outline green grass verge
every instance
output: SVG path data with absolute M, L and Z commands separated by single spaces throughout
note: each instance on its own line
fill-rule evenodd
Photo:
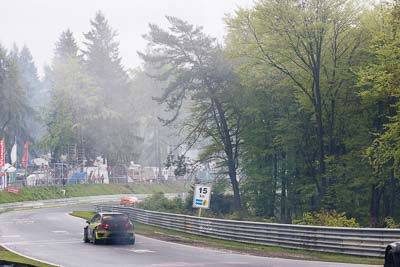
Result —
M 194 235 L 172 230 L 165 229 L 138 223 L 135 223 L 135 229 L 138 234 L 142 234 L 148 236 L 156 236 L 162 234 L 174 237 L 178 236 L 182 238 L 197 241 L 201 244 L 205 244 L 210 247 L 225 249 L 257 255 L 264 256 L 269 256 L 287 258 L 321 261 L 335 262 L 352 263 L 378 265 L 383 265 L 383 260 L 375 258 L 357 257 L 344 255 L 340 254 L 319 252 L 303 250 L 282 248 L 276 247 L 243 243 L 216 239 Z
M 142 235 L 169 241 L 194 245 L 234 251 L 241 253 L 246 253 L 254 255 L 305 260 L 336 262 L 362 264 L 379 265 L 383 265 L 383 259 L 349 256 L 340 254 L 319 252 L 303 250 L 281 248 L 277 247 L 258 245 L 249 244 L 231 241 L 228 241 L 205 237 L 195 235 L 167 229 L 147 225 L 135 222 L 135 232 Z M 89 211 L 75 211 L 70 214 L 87 220 L 91 218 L 96 213 Z
M 166 182 L 168 183 L 156 184 L 131 184 L 127 185 L 109 184 L 93 184 L 71 185 L 65 185 L 66 195 L 64 196 L 61 191 L 61 186 L 40 186 L 20 189 L 20 194 L 9 193 L 4 191 L 0 192 L 0 204 L 17 202 L 64 198 L 102 195 L 125 194 L 145 194 L 159 192 L 170 193 L 183 192 L 187 192 L 188 185 L 181 182 Z
M 39 267 L 53 267 L 55 266 L 51 265 L 36 261 L 23 257 L 20 256 L 11 252 L 0 246 L 0 259 L 6 261 L 11 262 L 24 264 L 28 264 Z
M 96 213 L 95 211 L 74 211 L 70 213 L 70 215 L 81 218 L 87 220 L 91 219 Z

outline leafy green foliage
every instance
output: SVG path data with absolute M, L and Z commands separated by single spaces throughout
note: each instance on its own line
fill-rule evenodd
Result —
M 370 52 L 374 60 L 359 72 L 359 86 L 365 89 L 359 92 L 365 106 L 369 106 L 375 113 L 375 118 L 374 131 L 376 138 L 366 152 L 370 159 L 371 164 L 376 170 L 385 165 L 390 164 L 397 170 L 400 161 L 398 148 L 399 140 L 398 136 L 399 130 L 399 112 L 400 105 L 398 99 L 400 95 L 399 75 L 400 71 L 400 64 L 398 64 L 398 59 L 400 55 L 400 41 L 398 25 L 400 20 L 398 13 L 399 6 L 395 6 L 390 14 L 389 10 L 383 17 L 383 18 L 389 21 L 382 25 L 383 31 L 378 33 L 375 37 Z
M 186 199 L 178 198 L 169 199 L 165 197 L 164 193 L 158 192 L 147 198 L 141 203 L 140 202 L 137 207 L 149 210 L 186 214 L 192 215 L 197 214 L 197 210 L 192 207 L 193 203 L 193 191 L 194 187 L 193 184 L 187 195 Z M 202 216 L 208 217 L 212 217 L 223 218 L 228 216 L 234 212 L 234 202 L 232 194 L 227 194 L 226 191 L 228 184 L 226 180 L 213 183 L 212 188 L 212 192 L 210 202 L 210 209 L 204 209 L 202 212 Z M 244 210 L 242 213 L 245 214 Z
M 318 212 L 307 212 L 303 213 L 302 217 L 293 221 L 294 224 L 307 225 L 325 226 L 340 227 L 360 227 L 358 223 L 356 222 L 355 218 L 347 218 L 345 212 L 339 213 L 333 210 L 329 211 L 322 210 Z
M 400 223 L 395 221 L 392 217 L 387 217 L 384 219 L 385 227 L 388 228 L 398 228 L 396 229 L 400 228 Z
M 379 15 L 380 20 L 379 23 L 380 28 L 370 28 L 374 35 L 371 47 L 368 51 L 370 54 L 370 61 L 358 71 L 360 91 L 359 95 L 365 108 L 369 110 L 370 116 L 369 129 L 371 134 L 369 146 L 365 150 L 365 156 L 373 170 L 374 179 L 369 181 L 372 187 L 371 202 L 371 225 L 375 226 L 383 223 L 381 218 L 379 218 L 379 211 L 380 207 L 379 203 L 381 199 L 386 203 L 383 208 L 386 216 L 394 216 L 396 208 L 397 199 L 396 188 L 398 191 L 399 185 L 398 175 L 399 169 L 399 144 L 400 119 L 399 115 L 400 107 L 399 98 L 400 90 L 399 81 L 400 65 L 398 59 L 400 55 L 399 43 L 400 45 L 399 29 L 398 25 L 400 20 L 399 12 L 400 8 L 398 0 L 383 6 L 382 11 Z
M 183 199 L 179 198 L 175 198 L 171 200 L 165 197 L 165 196 L 163 192 L 156 192 L 142 202 L 138 204 L 138 207 L 143 209 L 155 211 L 168 212 L 174 212 L 181 213 L 183 209 L 184 205 Z
M 371 69 L 365 77 L 369 83 L 359 83 L 360 76 L 356 71 L 378 58 L 370 48 L 382 48 L 382 40 L 375 46 L 369 47 L 372 37 L 378 37 L 382 28 L 381 14 L 388 12 L 378 8 L 374 10 L 357 10 L 353 1 L 324 0 L 319 2 L 313 1 L 267 1 L 257 1 L 254 8 L 238 10 L 235 15 L 227 19 L 228 29 L 227 50 L 230 57 L 239 62 L 236 68 L 245 87 L 243 97 L 246 104 L 243 113 L 241 137 L 243 141 L 241 156 L 244 180 L 242 186 L 243 199 L 251 214 L 271 218 L 279 218 L 281 222 L 289 222 L 303 213 L 324 209 L 345 212 L 356 218 L 364 225 L 378 226 L 378 210 L 384 208 L 386 213 L 395 213 L 393 197 L 399 197 L 394 188 L 398 188 L 397 178 L 387 169 L 374 174 L 371 159 L 393 163 L 394 158 L 387 157 L 389 148 L 384 145 L 376 156 L 364 156 L 374 137 L 371 133 L 377 124 L 387 127 L 387 108 L 378 112 L 380 99 L 371 97 L 367 103 L 364 91 L 373 94 L 381 94 L 372 87 L 379 84 L 370 78 L 379 77 L 382 82 L 381 89 L 387 88 L 384 83 L 391 80 L 381 72 Z M 399 132 L 394 126 L 393 137 Z M 391 189 L 383 188 L 391 184 Z M 399 66 L 393 62 L 390 66 Z M 395 147 L 393 140 L 389 143 Z

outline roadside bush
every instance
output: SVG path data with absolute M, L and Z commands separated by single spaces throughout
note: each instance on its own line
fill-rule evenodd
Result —
M 345 212 L 341 213 L 337 213 L 335 210 L 331 211 L 322 210 L 322 211 L 310 213 L 310 212 L 303 213 L 302 217 L 298 219 L 293 220 L 293 224 L 306 225 L 324 226 L 341 227 L 353 227 L 357 228 L 361 226 L 356 222 L 355 218 L 347 218 Z
M 170 212 L 175 213 L 186 214 L 184 199 L 178 197 L 168 201 L 170 202 L 168 203 Z
M 169 201 L 165 196 L 163 192 L 156 192 L 142 202 L 138 204 L 138 207 L 143 209 L 155 211 L 163 211 L 168 210 L 169 206 L 170 208 Z
M 180 198 L 176 198 L 169 200 L 171 199 L 166 198 L 163 192 L 158 192 L 156 193 L 155 193 L 151 196 L 145 199 L 143 202 L 139 203 L 137 207 L 142 209 L 156 211 L 164 212 L 179 213 L 183 213 L 184 211 L 184 203 L 182 199 Z
M 386 217 L 384 220 L 384 224 L 385 228 L 400 228 L 400 223 L 398 223 L 391 217 Z
M 232 213 L 233 209 L 233 195 L 224 194 L 223 192 L 214 192 L 211 196 L 210 204 L 211 202 L 210 210 L 217 215 L 221 215 L 223 216 Z

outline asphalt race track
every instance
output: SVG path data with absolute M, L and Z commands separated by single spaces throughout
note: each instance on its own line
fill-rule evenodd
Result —
M 223 267 L 227 266 L 276 267 L 354 267 L 367 266 L 371 267 L 376 265 L 362 265 L 318 262 L 302 261 L 251 256 L 218 251 L 161 241 L 136 235 L 136 245 L 96 245 L 83 243 L 82 238 L 83 227 L 85 224 L 84 220 L 68 215 L 72 210 L 88 210 L 92 208 L 85 206 L 66 207 L 17 211 L 0 214 L 0 244 L 9 249 L 20 254 L 56 265 L 72 267 L 77 266 L 94 266 L 98 267 L 107 266 L 168 267 L 184 267 L 188 266 L 199 267 Z

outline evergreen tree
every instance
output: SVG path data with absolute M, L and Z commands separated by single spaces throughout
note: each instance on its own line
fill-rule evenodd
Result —
M 107 20 L 101 12 L 98 12 L 95 17 L 91 22 L 92 29 L 87 33 L 84 34 L 85 39 L 84 44 L 86 46 L 83 53 L 86 69 L 91 79 L 96 83 L 98 100 L 98 105 L 96 114 L 94 114 L 95 118 L 88 127 L 94 130 L 92 136 L 92 141 L 97 151 L 107 156 L 108 162 L 112 165 L 120 161 L 126 163 L 139 157 L 136 148 L 141 139 L 137 136 L 134 108 L 130 102 L 125 100 L 130 98 L 132 93 L 132 88 L 128 76 L 121 63 L 121 59 L 119 55 L 118 42 L 115 41 L 116 33 L 109 25 Z
M 35 140 L 39 140 L 44 133 L 44 125 L 41 124 L 38 119 L 40 110 L 44 108 L 48 100 L 48 96 L 42 92 L 42 86 L 40 81 L 38 75 L 37 69 L 32 57 L 30 50 L 27 46 L 24 46 L 18 54 L 18 66 L 20 74 L 21 85 L 26 92 L 27 103 L 31 110 L 28 115 L 27 120 L 27 127 L 29 131 L 30 136 Z
M 27 115 L 30 111 L 26 97 L 26 92 L 21 84 L 21 76 L 18 64 L 18 50 L 15 46 L 12 53 L 9 53 L 0 45 L 0 128 L 0 136 L 5 138 L 6 142 L 6 146 L 8 149 L 7 154 L 9 157 L 12 144 L 14 143 L 15 136 L 22 136 L 29 139 L 29 133 L 26 127 L 26 121 Z M 10 159 L 6 159 L 9 163 Z
M 128 93 L 128 77 L 126 71 L 122 68 L 121 59 L 119 55 L 119 43 L 114 40 L 118 34 L 109 25 L 107 20 L 101 12 L 97 12 L 94 20 L 90 22 L 92 27 L 92 30 L 84 34 L 85 39 L 84 44 L 87 47 L 83 51 L 87 69 L 89 73 L 94 79 L 98 85 L 104 97 L 105 104 L 109 107 L 116 109 L 119 103 L 123 103 L 123 96 Z
M 68 30 L 61 34 L 59 40 L 56 44 L 55 54 L 52 67 L 46 74 L 50 89 L 51 100 L 47 111 L 45 115 L 45 121 L 48 131 L 42 141 L 43 145 L 51 149 L 52 156 L 54 161 L 58 161 L 64 147 L 77 144 L 80 147 L 91 146 L 89 134 L 86 134 L 87 125 L 90 121 L 95 110 L 97 98 L 94 85 L 86 74 L 85 69 L 77 53 L 78 51 L 75 40 L 71 32 Z
M 146 54 L 140 53 L 141 57 L 157 71 L 150 74 L 159 81 L 164 82 L 163 95 L 157 100 L 167 106 L 167 110 L 173 112 L 171 117 L 163 121 L 167 124 L 173 123 L 185 107 L 186 99 L 190 97 L 190 117 L 183 122 L 182 132 L 187 133 L 184 142 L 190 148 L 199 140 L 207 140 L 209 145 L 205 146 L 201 157 L 203 161 L 211 160 L 218 163 L 221 168 L 229 177 L 234 195 L 234 208 L 239 211 L 242 207 L 239 188 L 238 177 L 240 143 L 241 119 L 240 111 L 241 105 L 240 93 L 241 89 L 238 77 L 234 72 L 231 63 L 226 59 L 224 52 L 214 39 L 208 36 L 203 32 L 201 27 L 196 27 L 184 21 L 174 17 L 167 17 L 170 24 L 170 30 L 166 31 L 155 25 L 150 25 L 150 32 L 145 36 L 153 50 Z
M 56 42 L 55 54 L 55 58 L 62 61 L 68 60 L 70 58 L 78 58 L 78 51 L 79 49 L 76 42 L 75 37 L 74 39 L 73 34 L 68 28 L 67 30 L 62 32 L 57 43 Z

